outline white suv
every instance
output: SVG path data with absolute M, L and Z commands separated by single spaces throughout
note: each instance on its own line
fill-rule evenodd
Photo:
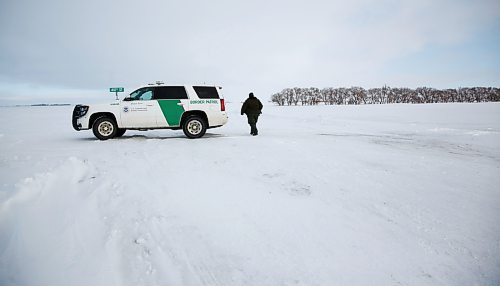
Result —
M 73 127 L 76 131 L 91 129 L 96 137 L 101 140 L 105 140 L 123 135 L 127 129 L 138 130 L 163 129 L 183 129 L 185 135 L 189 138 L 199 138 L 203 136 L 208 128 L 219 127 L 227 123 L 228 119 L 223 98 L 221 92 L 222 87 L 210 86 L 172 86 L 160 84 L 140 87 L 123 100 L 108 104 L 90 105 L 76 105 L 73 111 L 72 121 Z

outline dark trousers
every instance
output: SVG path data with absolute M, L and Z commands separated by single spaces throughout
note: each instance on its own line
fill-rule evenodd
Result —
M 259 114 L 247 114 L 248 122 L 251 128 L 251 134 L 253 135 L 257 135 L 258 133 L 258 131 L 256 125 L 258 121 Z

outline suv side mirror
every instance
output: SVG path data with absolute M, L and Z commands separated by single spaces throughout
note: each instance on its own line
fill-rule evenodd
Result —
M 125 101 L 132 101 L 132 98 L 130 97 L 126 97 L 122 100 Z

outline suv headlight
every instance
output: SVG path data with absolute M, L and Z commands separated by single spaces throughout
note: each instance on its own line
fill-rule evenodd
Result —
M 81 117 L 85 116 L 87 114 L 89 107 L 90 106 L 82 105 L 76 105 L 73 112 L 73 116 L 78 118 Z

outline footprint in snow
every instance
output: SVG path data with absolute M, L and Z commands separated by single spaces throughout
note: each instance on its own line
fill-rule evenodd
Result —
M 299 182 L 293 181 L 291 184 L 286 186 L 286 187 L 291 195 L 296 196 L 310 196 L 312 193 L 311 187 L 307 185 L 303 184 Z

